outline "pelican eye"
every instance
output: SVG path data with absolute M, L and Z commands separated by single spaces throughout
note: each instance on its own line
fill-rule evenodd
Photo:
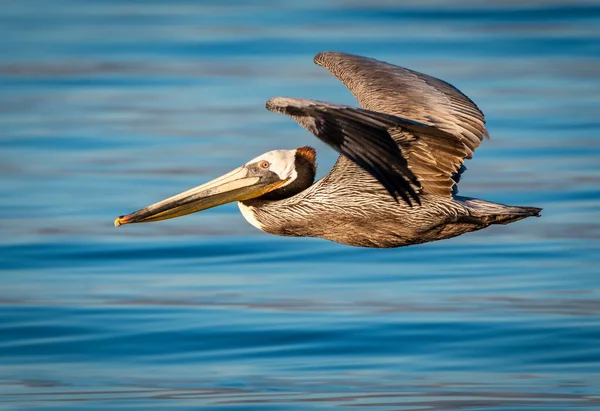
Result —
M 270 165 L 270 163 L 268 161 L 264 160 L 259 163 L 259 167 L 262 169 L 269 169 Z

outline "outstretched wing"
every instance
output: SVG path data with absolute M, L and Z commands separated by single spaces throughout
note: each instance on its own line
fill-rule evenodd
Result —
M 410 148 L 419 139 L 436 139 L 440 152 L 454 153 L 461 145 L 459 140 L 454 136 L 436 128 L 386 114 L 368 110 L 304 99 L 277 97 L 266 102 L 266 108 L 272 111 L 283 113 L 292 117 L 303 127 L 368 172 L 380 182 L 395 199 L 399 196 L 412 206 L 411 198 L 420 203 L 417 193 L 420 189 L 420 184 L 413 172 L 407 166 L 407 162 L 403 151 Z
M 418 138 L 407 146 L 403 146 L 403 135 L 390 133 L 400 146 L 408 165 L 421 184 L 424 192 L 442 195 L 451 195 L 454 182 L 453 175 L 459 173 L 464 159 L 469 158 L 487 133 L 483 114 L 470 99 L 453 86 L 439 79 L 401 67 L 372 59 L 349 54 L 334 52 L 324 52 L 316 55 L 314 59 L 315 63 L 324 67 L 337 77 L 353 94 L 363 108 L 370 110 L 411 120 L 440 129 L 455 136 L 461 145 L 453 152 L 441 149 L 436 138 L 428 134 L 426 138 Z

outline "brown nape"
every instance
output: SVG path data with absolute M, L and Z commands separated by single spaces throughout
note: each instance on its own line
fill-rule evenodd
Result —
M 314 148 L 306 146 L 297 149 L 295 157 L 295 169 L 297 176 L 292 182 L 285 186 L 272 191 L 258 198 L 261 200 L 279 200 L 291 197 L 301 192 L 313 184 L 316 173 L 316 152 Z
M 307 160 L 309 162 L 313 164 L 316 171 L 316 150 L 313 148 L 309 146 L 304 146 L 297 149 L 296 150 L 296 156 L 300 156 Z

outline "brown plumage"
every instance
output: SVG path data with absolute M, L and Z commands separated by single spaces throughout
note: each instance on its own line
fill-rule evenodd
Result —
M 258 199 L 245 202 L 254 209 L 258 221 L 265 221 L 261 229 L 274 234 L 300 236 L 316 236 L 351 245 L 371 247 L 397 247 L 448 238 L 499 223 L 505 224 L 539 214 L 541 209 L 533 207 L 512 207 L 481 200 L 452 196 L 464 160 L 469 159 L 484 137 L 488 137 L 483 114 L 471 100 L 452 85 L 430 76 L 369 58 L 342 53 L 320 53 L 315 56 L 315 63 L 327 69 L 345 84 L 357 99 L 363 110 L 334 104 L 295 98 L 275 98 L 266 103 L 267 109 L 289 115 L 318 137 L 342 153 L 328 175 L 295 197 L 268 204 Z M 365 135 L 374 140 L 392 140 L 399 148 L 401 160 L 395 162 L 389 151 L 365 166 L 352 157 L 352 144 L 358 144 L 365 152 Z M 327 113 L 337 124 L 332 125 L 323 120 L 319 129 L 321 113 Z M 372 171 L 380 162 L 387 167 L 381 174 Z M 405 199 L 405 203 L 393 201 L 394 190 Z M 344 136 L 344 143 L 331 137 L 336 131 Z M 385 195 L 376 179 L 389 191 L 392 197 Z M 356 120 L 360 127 L 348 122 L 348 118 Z M 411 198 L 420 201 L 421 205 L 412 205 Z M 389 147 L 382 144 L 379 148 L 386 151 Z M 380 128 L 373 132 L 368 127 Z
M 342 53 L 318 53 L 314 60 L 342 81 L 361 104 L 358 108 L 305 99 L 277 97 L 266 102 L 267 109 L 288 115 L 320 139 L 341 153 L 330 173 L 315 183 L 315 152 L 311 147 L 265 153 L 224 177 L 116 220 L 115 225 L 164 219 L 196 211 L 238 199 L 243 216 L 258 229 L 277 235 L 319 237 L 345 244 L 367 247 L 397 247 L 448 238 L 495 224 L 506 224 L 531 216 L 539 216 L 540 208 L 509 206 L 455 195 L 464 160 L 470 158 L 487 133 L 483 114 L 472 101 L 452 85 L 430 76 L 369 58 Z M 253 191 L 248 188 L 251 182 L 259 188 Z M 227 193 L 217 183 L 227 186 Z
M 465 158 L 471 158 L 474 150 L 478 147 L 484 136 L 489 138 L 485 125 L 484 115 L 470 99 L 453 86 L 439 79 L 407 69 L 372 59 L 341 53 L 318 53 L 314 59 L 315 63 L 327 69 L 345 84 L 363 108 L 411 120 L 437 128 L 450 134 L 454 139 L 441 139 L 428 133 L 422 133 L 419 138 L 403 144 L 401 135 L 396 137 L 394 130 L 390 133 L 400 145 L 407 160 L 411 165 L 411 170 L 417 175 L 426 192 L 433 194 L 449 195 L 455 182 L 449 176 L 457 171 Z

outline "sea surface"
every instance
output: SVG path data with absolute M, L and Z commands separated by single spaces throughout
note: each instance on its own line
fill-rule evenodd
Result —
M 6 0 L 0 8 L 0 410 L 390 410 L 600 410 L 600 3 L 592 1 L 300 1 L 56 1 Z M 485 113 L 491 138 L 477 150 L 460 185 L 461 194 L 509 204 L 544 207 L 543 216 L 434 243 L 389 250 L 358 249 L 316 239 L 274 237 L 258 231 L 245 221 L 234 204 L 160 223 L 113 227 L 113 219 L 218 176 L 267 151 L 312 145 L 318 149 L 319 176 L 326 174 L 337 155 L 287 117 L 265 111 L 265 100 L 275 96 L 303 97 L 355 105 L 352 95 L 331 75 L 311 60 L 320 51 L 343 51 L 382 59 L 445 79 L 467 93 Z

